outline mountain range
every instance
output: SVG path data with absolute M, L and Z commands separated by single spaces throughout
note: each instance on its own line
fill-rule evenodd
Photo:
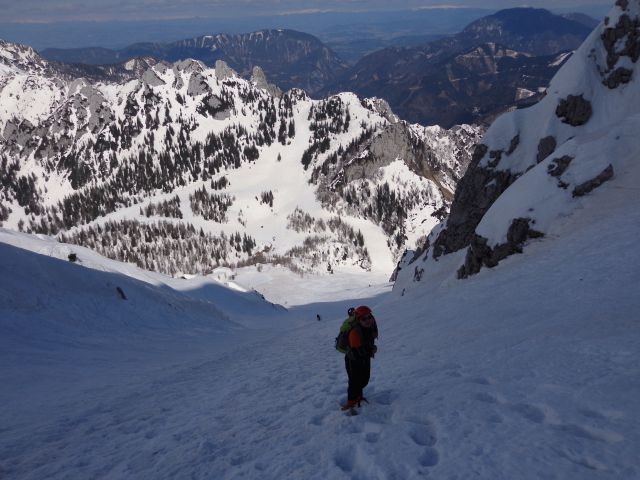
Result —
M 554 74 L 566 59 L 569 52 L 578 47 L 592 30 L 583 23 L 559 16 L 542 9 L 518 8 L 501 11 L 473 22 L 458 34 L 419 46 L 408 48 L 389 48 L 378 51 L 364 57 L 335 83 L 326 87 L 324 93 L 347 90 L 365 96 L 384 97 L 401 117 L 413 122 L 448 126 L 463 122 L 475 123 L 480 122 L 489 123 L 497 115 L 520 104 L 528 105 L 538 100 Z
M 416 38 L 398 39 L 399 44 L 414 45 L 383 48 L 363 57 L 354 66 L 349 66 L 315 36 L 291 30 L 263 30 L 247 34 L 226 34 L 210 35 L 169 43 L 140 43 L 118 50 L 101 48 L 47 49 L 41 53 L 47 60 L 69 64 L 98 65 L 120 64 L 137 57 L 172 62 L 192 58 L 214 67 L 216 60 L 223 60 L 242 76 L 248 79 L 254 66 L 260 66 L 271 81 L 283 89 L 301 88 L 311 95 L 319 98 L 345 91 L 352 91 L 361 96 L 384 98 L 401 118 L 426 125 L 438 124 L 447 128 L 460 123 L 488 123 L 499 114 L 511 108 L 529 105 L 540 99 L 550 79 L 568 56 L 586 37 L 593 27 L 594 20 L 584 15 L 555 15 L 546 10 L 529 8 L 515 8 L 501 11 L 474 21 L 459 33 L 432 41 Z M 83 67 L 76 65 L 76 69 L 84 68 L 87 75 L 109 67 Z
M 384 101 L 360 99 L 350 92 L 315 101 L 298 88 L 284 92 L 267 82 L 264 72 L 256 66 L 247 81 L 220 60 L 213 69 L 195 60 L 170 63 L 134 60 L 124 63 L 110 81 L 74 77 L 68 66 L 44 60 L 31 48 L 4 42 L 0 46 L 0 158 L 4 173 L 0 187 L 0 221 L 12 228 L 58 236 L 61 240 L 93 247 L 108 256 L 171 274 L 209 272 L 219 264 L 260 263 L 283 263 L 298 271 L 333 271 L 337 269 L 391 270 L 399 253 L 426 233 L 448 209 L 456 184 L 466 168 L 482 130 L 465 124 L 448 130 L 409 124 L 398 119 Z
M 260 66 L 271 80 L 282 89 L 301 88 L 312 95 L 346 69 L 347 65 L 336 56 L 333 51 L 312 35 L 292 30 L 272 29 L 243 34 L 222 34 L 202 36 L 170 43 L 138 43 L 119 50 L 100 48 L 54 49 L 46 49 L 40 54 L 46 59 L 63 63 L 96 65 L 119 64 L 138 57 L 148 57 L 173 63 L 180 60 L 193 59 L 201 61 L 206 65 L 214 66 L 217 60 L 223 60 L 243 77 L 249 77 L 254 66 Z

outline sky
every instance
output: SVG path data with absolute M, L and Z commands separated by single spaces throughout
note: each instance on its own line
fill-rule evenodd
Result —
M 602 0 L 529 0 L 525 2 L 518 0 L 445 0 L 402 0 L 391 2 L 387 0 L 304 0 L 300 1 L 292 0 L 19 0 L 0 0 L 1 23 L 19 22 L 36 23 L 45 23 L 67 21 L 107 21 L 169 19 L 180 19 L 198 17 L 237 17 L 246 16 L 248 12 L 255 15 L 287 15 L 307 13 L 345 11 L 362 12 L 394 9 L 453 8 L 490 8 L 498 9 L 523 6 L 554 9 L 607 4 Z

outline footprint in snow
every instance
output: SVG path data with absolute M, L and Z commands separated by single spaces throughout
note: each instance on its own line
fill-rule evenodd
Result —
M 418 460 L 422 467 L 433 467 L 439 463 L 439 453 L 435 446 L 437 442 L 437 434 L 435 426 L 429 420 L 418 417 L 409 417 L 407 422 L 411 423 L 408 434 L 413 443 L 423 449 L 422 453 L 419 455 Z
M 624 441 L 624 437 L 618 433 L 595 428 L 587 426 L 583 426 L 575 424 L 566 424 L 564 425 L 557 425 L 556 428 L 563 432 L 580 438 L 612 444 Z
M 375 421 L 368 421 L 364 423 L 364 438 L 367 443 L 374 444 L 378 442 L 380 437 L 380 434 L 382 430 L 382 425 Z
M 435 427 L 427 420 L 417 419 L 419 420 L 407 420 L 413 424 L 409 430 L 409 436 L 416 445 L 424 447 L 433 447 L 437 442 L 437 437 Z
M 480 385 L 484 385 L 488 386 L 490 385 L 494 385 L 497 383 L 495 379 L 484 377 L 473 377 L 475 378 L 471 378 L 468 380 L 470 383 L 474 383 Z
M 592 410 L 584 409 L 579 411 L 579 413 L 585 417 L 592 419 L 602 420 L 606 420 L 607 418 L 603 413 Z
M 365 441 L 372 444 L 377 443 L 379 439 L 380 435 L 379 433 L 375 432 L 370 432 L 365 434 Z
M 325 417 L 323 416 L 325 415 L 314 415 L 309 422 L 311 425 L 320 426 L 322 425 Z
M 337 451 L 334 455 L 334 462 L 336 466 L 346 473 L 350 473 L 353 469 L 354 465 L 354 457 L 353 452 L 349 451 Z
M 451 363 L 443 365 L 439 371 L 444 371 L 448 376 L 453 377 L 462 377 L 463 373 L 461 371 L 463 367 L 459 364 L 455 363 Z
M 513 411 L 519 414 L 526 419 L 534 423 L 541 424 L 545 423 L 546 419 L 546 415 L 544 411 L 540 408 L 534 405 L 528 404 L 517 404 L 510 407 Z
M 496 414 L 489 415 L 487 418 L 487 422 L 494 424 L 503 423 L 505 419 L 500 414 L 494 413 Z
M 486 403 L 495 404 L 500 404 L 504 402 L 501 398 L 495 395 L 489 393 L 483 392 L 476 394 L 475 398 L 479 401 Z
M 439 462 L 439 455 L 438 451 L 434 448 L 429 447 L 425 450 L 419 458 L 420 464 L 424 467 L 432 467 L 436 466 Z

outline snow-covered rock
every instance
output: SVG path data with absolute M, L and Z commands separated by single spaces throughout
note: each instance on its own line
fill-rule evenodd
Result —
M 640 62 L 640 1 L 618 1 L 609 15 L 559 71 L 552 81 L 545 98 L 535 106 L 503 115 L 494 122 L 475 151 L 470 167 L 458 185 L 450 214 L 440 227 L 435 229 L 400 276 L 403 289 L 419 277 L 423 283 L 442 274 L 443 263 L 461 279 L 474 274 L 484 267 L 493 267 L 509 255 L 520 252 L 532 238 L 550 237 L 541 241 L 553 241 L 554 233 L 567 217 L 590 215 L 590 205 L 625 191 L 631 201 L 637 202 L 637 195 L 625 186 L 637 172 L 637 158 L 640 146 L 637 136 L 633 134 L 640 127 Z

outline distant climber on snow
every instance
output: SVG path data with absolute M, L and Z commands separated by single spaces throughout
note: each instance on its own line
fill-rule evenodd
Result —
M 344 411 L 359 407 L 363 401 L 368 403 L 363 394 L 363 390 L 369 382 L 370 377 L 371 361 L 377 351 L 375 341 L 378 336 L 378 327 L 370 307 L 364 306 L 348 309 L 348 317 L 342 324 L 339 335 L 336 339 L 336 349 L 345 354 L 345 366 L 348 377 L 348 401 L 340 407 Z

